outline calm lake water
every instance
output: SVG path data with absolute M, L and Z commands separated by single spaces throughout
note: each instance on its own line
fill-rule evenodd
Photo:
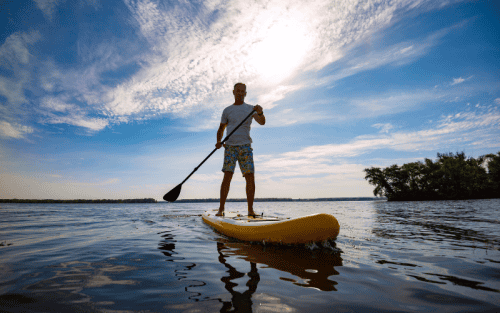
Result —
M 322 247 L 313 245 L 297 247 L 243 243 L 222 236 L 203 223 L 200 214 L 218 207 L 218 203 L 194 204 L 0 204 L 0 312 L 321 312 L 500 312 L 500 199 L 487 200 L 419 202 L 267 202 L 255 203 L 255 210 L 269 215 L 294 217 L 315 213 L 330 213 L 337 218 L 341 226 L 339 237 L 329 246 Z M 228 203 L 227 210 L 246 213 L 246 203 Z

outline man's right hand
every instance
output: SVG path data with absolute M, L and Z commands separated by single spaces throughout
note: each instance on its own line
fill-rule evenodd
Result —
M 217 142 L 215 146 L 216 146 L 217 149 L 219 149 L 224 145 L 220 142 Z

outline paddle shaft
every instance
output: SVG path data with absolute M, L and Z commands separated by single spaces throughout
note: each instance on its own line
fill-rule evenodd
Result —
M 181 185 L 190 178 L 207 159 L 210 158 L 215 151 L 219 149 L 215 148 L 196 168 L 186 177 L 184 181 L 182 181 L 180 185 Z M 255 111 L 253 109 L 252 111 L 249 115 L 245 117 L 241 123 L 237 125 L 235 129 L 222 140 L 221 143 L 223 143 L 228 140 L 229 137 L 246 121 L 249 117 L 253 115 Z

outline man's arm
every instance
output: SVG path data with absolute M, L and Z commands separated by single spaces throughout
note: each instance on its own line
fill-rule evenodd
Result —
M 219 128 L 217 132 L 217 139 L 216 148 L 219 149 L 220 149 L 222 145 L 221 142 L 224 132 L 225 129 L 227 125 L 227 123 L 221 123 Z
M 262 107 L 260 105 L 256 105 L 254 108 L 254 109 L 257 113 L 258 114 L 254 114 L 253 117 L 256 121 L 258 123 L 261 125 L 265 125 L 266 120 L 264 115 Z

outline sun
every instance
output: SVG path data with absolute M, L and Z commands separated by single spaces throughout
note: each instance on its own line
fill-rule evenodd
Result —
M 293 19 L 288 20 L 273 24 L 263 35 L 261 40 L 254 44 L 249 54 L 249 66 L 251 66 L 265 83 L 275 84 L 279 83 L 289 77 L 302 63 L 312 45 L 312 39 L 307 33 L 307 27 Z

